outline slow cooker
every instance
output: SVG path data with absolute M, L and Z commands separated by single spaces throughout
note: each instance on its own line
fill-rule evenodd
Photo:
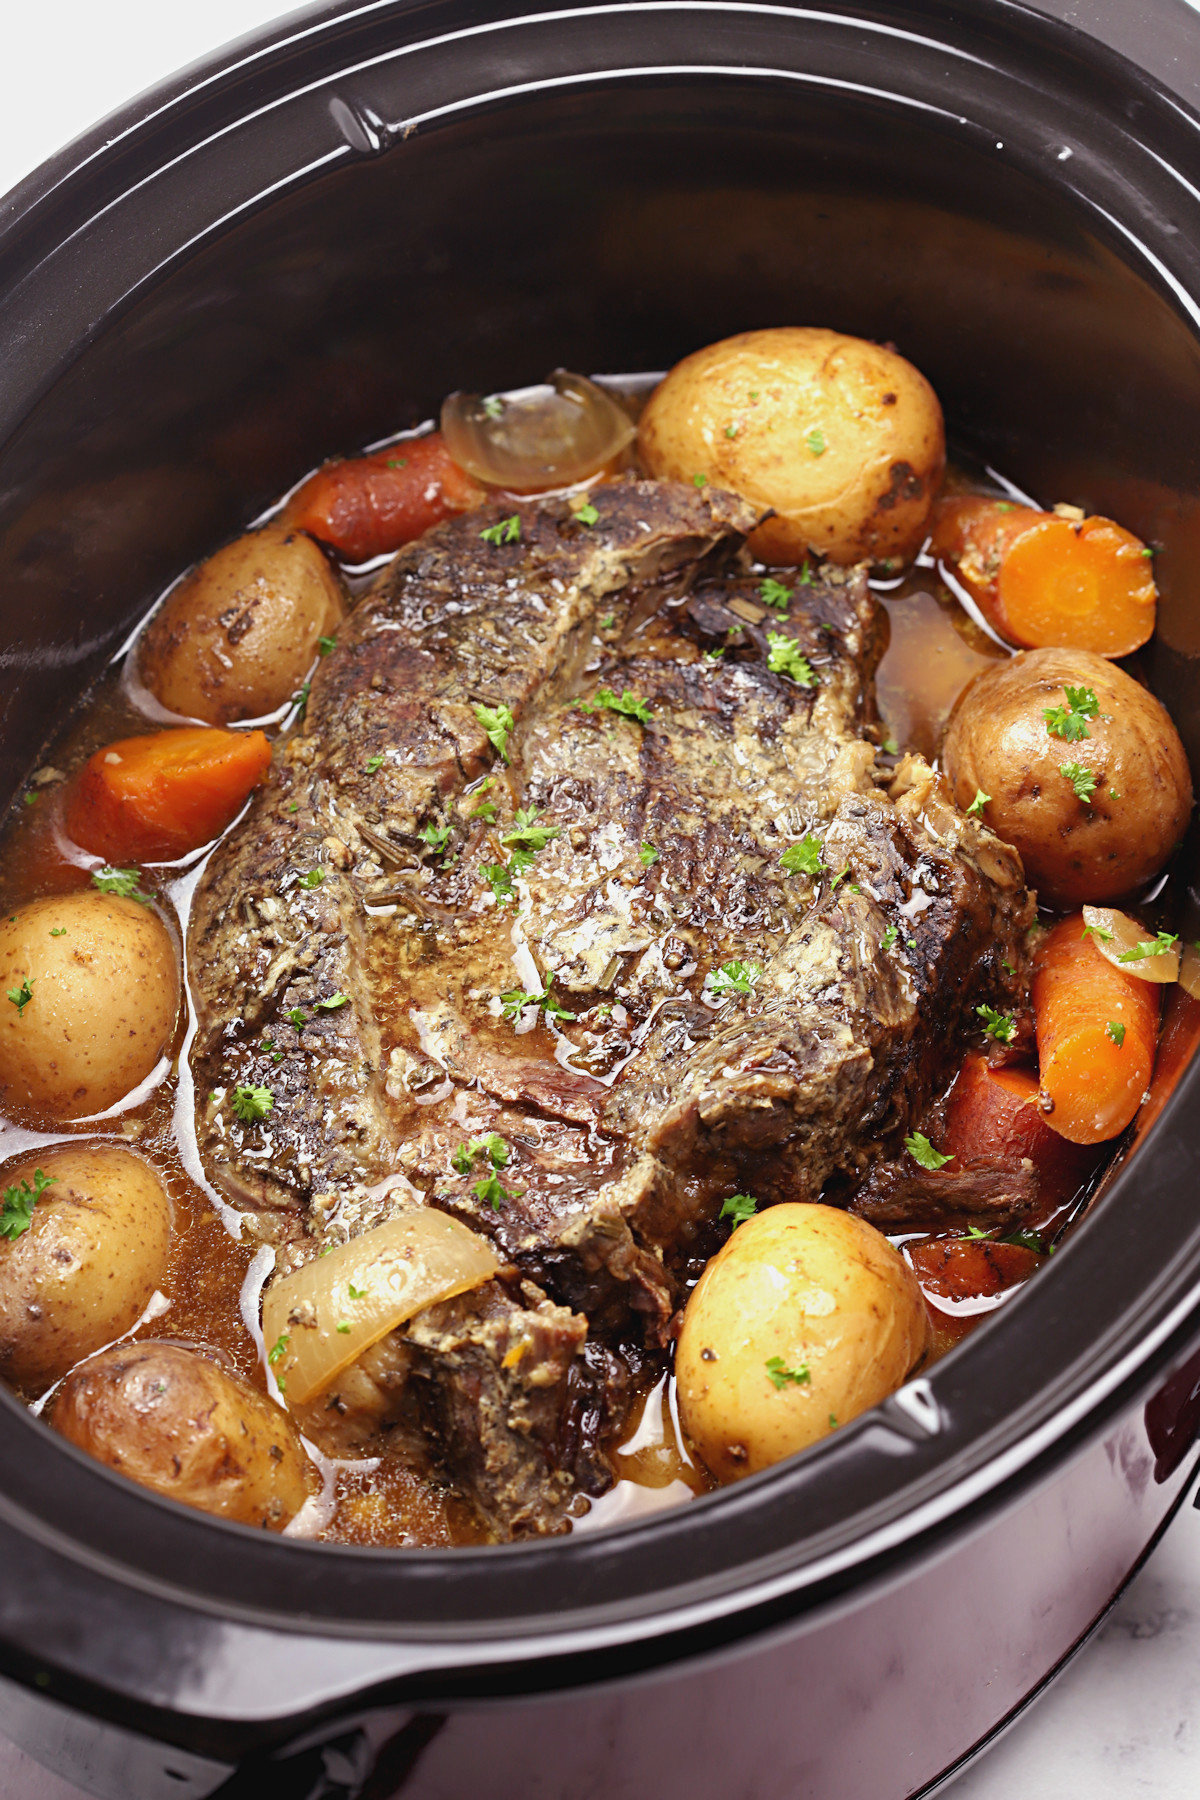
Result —
M 1200 754 L 1200 23 L 1180 1 L 829 0 L 817 8 L 762 0 L 350 1 L 297 14 L 156 90 L 45 165 L 5 202 L 0 229 L 0 657 L 0 775 L 12 794 L 43 744 L 164 584 L 322 458 L 417 422 L 450 390 L 535 382 L 557 364 L 609 372 L 662 368 L 693 347 L 757 325 L 812 321 L 896 344 L 934 381 L 958 442 L 1029 489 L 1114 515 L 1157 547 L 1162 606 L 1146 673 Z M 0 1396 L 0 1727 L 32 1755 L 106 1800 L 456 1800 L 482 1790 L 492 1799 L 893 1800 L 931 1791 L 1010 1719 L 1086 1636 L 1172 1515 L 1192 1476 L 1200 1411 L 1200 1005 L 1177 992 L 1143 1119 L 1063 1253 L 1036 1283 L 923 1377 L 810 1453 L 724 1492 L 628 1526 L 505 1548 L 394 1553 L 287 1541 L 174 1508 L 79 1455 L 6 1395 Z

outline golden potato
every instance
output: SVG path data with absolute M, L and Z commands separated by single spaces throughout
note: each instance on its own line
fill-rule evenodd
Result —
M 849 1213 L 822 1205 L 790 1203 L 773 1206 L 742 1224 L 705 1270 L 688 1303 L 675 1359 L 683 1428 L 705 1465 L 720 1481 L 731 1481 L 765 1468 L 801 1450 L 884 1399 L 906 1379 L 926 1351 L 929 1319 L 917 1280 L 900 1255 L 875 1228 Z
M 179 1007 L 180 982 L 176 949 L 162 921 L 150 908 L 131 899 L 91 891 L 30 902 L 0 924 L 0 1105 L 55 1119 L 74 1119 L 101 1112 L 130 1092 L 149 1074 L 173 1038 Z
M 296 529 L 274 523 L 236 539 L 202 563 L 179 585 L 148 625 L 136 654 L 139 678 L 163 706 L 180 715 L 217 725 L 271 714 L 299 688 L 318 653 L 318 638 L 334 634 L 345 613 L 338 577 L 313 539 Z
M 702 349 L 677 364 L 656 389 L 642 414 L 638 453 L 650 475 L 692 481 L 701 475 L 714 487 L 732 490 L 773 515 L 749 537 L 752 553 L 768 564 L 799 564 L 810 549 L 837 563 L 908 561 L 920 547 L 945 463 L 944 426 L 939 402 L 927 380 L 895 351 L 824 328 L 791 327 L 748 332 Z
M 171 1207 L 160 1180 L 148 1163 L 124 1148 L 94 1143 L 48 1148 L 3 1172 L 0 1186 L 18 1197 L 18 1209 L 8 1208 L 9 1230 L 19 1234 L 0 1240 L 0 1372 L 29 1395 L 39 1394 L 77 1363 L 131 1329 L 165 1279 L 172 1221 Z M 20 1230 L 20 1200 L 27 1206 L 36 1194 L 30 1225 Z
M 55 1398 L 49 1423 L 69 1440 L 112 1469 L 176 1501 L 248 1525 L 282 1530 L 316 1488 L 316 1477 L 291 1420 L 278 1405 L 200 1353 L 169 1342 L 140 1341 L 106 1350 L 74 1370 Z
M 1160 702 L 1114 663 L 1085 651 L 1042 649 L 1019 653 L 981 673 L 964 689 L 952 714 L 941 757 L 959 807 L 968 807 L 980 790 L 989 797 L 981 815 L 993 831 L 1020 852 L 1028 881 L 1044 902 L 1063 907 L 1118 898 L 1135 890 L 1161 869 L 1184 835 L 1192 805 L 1192 784 L 1186 756 L 1173 722 Z M 1073 710 L 1055 731 L 1045 713 L 1067 707 L 1066 688 L 1081 690 L 1082 713 Z

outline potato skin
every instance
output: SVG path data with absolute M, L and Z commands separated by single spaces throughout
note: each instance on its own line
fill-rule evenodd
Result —
M 712 486 L 731 490 L 776 516 L 759 525 L 748 540 L 754 556 L 771 565 L 799 564 L 810 549 L 839 564 L 910 560 L 920 547 L 945 464 L 944 426 L 939 401 L 925 377 L 895 351 L 827 329 L 786 327 L 744 333 L 697 351 L 675 366 L 652 395 L 641 418 L 638 453 L 650 475 L 690 481 L 702 474 Z
M 991 796 L 982 814 L 990 829 L 1020 852 L 1028 880 L 1043 902 L 1059 907 L 1108 901 L 1128 894 L 1161 870 L 1185 832 L 1192 805 L 1192 784 L 1185 752 L 1171 718 L 1158 700 L 1113 663 L 1086 651 L 1043 649 L 1019 653 L 979 674 L 963 691 L 952 714 L 941 757 L 959 807 L 967 807 L 979 789 Z M 1086 721 L 1089 737 L 1071 742 L 1050 733 L 1043 712 L 1063 703 L 1067 686 L 1090 688 L 1097 696 L 1099 715 Z M 1071 763 L 1091 769 L 1097 783 L 1089 804 L 1079 799 L 1061 768 Z
M 162 921 L 150 908 L 130 899 L 94 892 L 54 897 L 31 902 L 0 923 L 0 1105 L 52 1119 L 74 1119 L 102 1111 L 131 1091 L 149 1074 L 172 1040 L 179 1010 L 180 980 L 176 949 Z M 4 996 L 28 980 L 32 997 L 20 1010 Z
M 273 524 L 234 540 L 198 566 L 171 595 L 147 627 L 137 653 L 138 677 L 162 705 L 174 713 L 215 725 L 264 716 L 277 709 L 300 687 L 318 652 L 318 637 L 334 634 L 345 613 L 340 581 L 313 540 L 297 528 Z
M 52 1180 L 37 1202 L 29 1229 L 13 1240 L 0 1240 L 0 1373 L 30 1397 L 38 1395 L 75 1365 L 130 1329 L 165 1279 L 172 1224 L 171 1206 L 158 1175 L 145 1160 L 118 1146 L 82 1144 L 48 1149 L 2 1171 L 0 1186 L 32 1185 L 38 1168 Z
M 56 1397 L 49 1423 L 61 1434 L 107 1466 L 175 1501 L 244 1524 L 281 1531 L 315 1488 L 315 1471 L 303 1452 L 295 1426 L 279 1406 L 198 1352 L 169 1342 L 141 1341 L 108 1349 L 71 1373 Z
M 742 1224 L 705 1270 L 688 1303 L 675 1359 L 683 1428 L 707 1468 L 723 1483 L 757 1472 L 810 1445 L 879 1402 L 901 1384 L 926 1352 L 929 1319 L 915 1275 L 877 1229 L 851 1214 L 823 1205 L 787 1203 L 771 1207 Z M 809 1380 L 774 1385 L 766 1365 L 776 1356 L 787 1370 L 807 1369 Z

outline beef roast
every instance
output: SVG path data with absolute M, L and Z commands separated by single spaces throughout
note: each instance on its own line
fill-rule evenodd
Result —
M 792 579 L 788 601 L 768 607 L 741 543 L 754 518 L 733 496 L 632 479 L 595 489 L 591 525 L 559 499 L 455 519 L 400 553 L 357 607 L 314 680 L 303 725 L 280 746 L 269 781 L 210 864 L 195 900 L 188 957 L 199 1017 L 192 1049 L 204 1165 L 287 1269 L 406 1205 L 437 1204 L 488 1235 L 506 1258 L 506 1278 L 410 1322 L 405 1430 L 422 1430 L 497 1536 L 557 1527 L 578 1491 L 595 1492 L 609 1479 L 599 1440 L 618 1415 L 625 1363 L 662 1354 L 692 1266 L 720 1241 L 714 1222 L 727 1195 L 846 1201 L 946 1080 L 964 1020 L 981 1001 L 1010 1005 L 1023 980 L 1022 938 L 1032 913 L 1017 856 L 953 806 L 919 758 L 883 769 L 868 738 L 878 615 L 861 570 Z M 230 1105 L 237 1084 L 270 1087 L 275 1105 L 265 1122 L 243 1124 Z M 494 1131 L 510 1157 L 500 1170 L 470 1145 Z M 401 1419 L 399 1401 L 376 1413 L 375 1429 Z

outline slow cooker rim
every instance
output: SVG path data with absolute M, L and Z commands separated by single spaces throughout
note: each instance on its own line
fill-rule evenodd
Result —
M 205 60 L 187 75 L 159 88 L 81 140 L 32 177 L 9 198 L 18 204 L 0 236 L 0 246 L 21 220 L 81 172 L 111 139 L 107 135 L 115 125 L 128 120 L 133 134 L 160 117 L 164 99 L 168 106 L 187 99 L 201 75 L 206 83 L 218 81 L 242 65 L 247 46 L 259 46 L 264 56 L 292 41 L 288 29 L 295 19 L 312 20 L 314 31 L 324 25 L 332 30 L 349 19 L 369 14 L 403 13 L 414 9 L 385 3 L 364 8 L 352 5 L 331 9 L 314 8 L 262 33 L 252 35 L 233 50 Z M 341 1546 L 304 1546 L 267 1544 L 236 1527 L 225 1526 L 142 1494 L 92 1464 L 84 1470 L 80 1463 L 83 1476 L 109 1484 L 117 1507 L 126 1503 L 150 1505 L 156 1518 L 177 1513 L 190 1534 L 216 1535 L 218 1540 L 241 1536 L 254 1543 L 257 1552 L 271 1554 L 277 1547 L 290 1555 L 315 1556 L 340 1561 L 363 1559 L 376 1568 L 381 1557 L 411 1565 L 428 1557 L 444 1567 L 448 1559 L 461 1565 L 464 1558 L 473 1558 L 473 1552 L 381 1552 Z M 1165 1338 L 1147 1350 L 1131 1353 L 1139 1379 L 1177 1353 L 1177 1338 L 1190 1335 L 1186 1321 L 1194 1310 L 1197 1269 L 1193 1266 L 1200 1257 L 1200 1244 L 1194 1250 L 1187 1269 L 1177 1273 L 1170 1285 L 1175 1296 L 1172 1302 L 1160 1296 L 1159 1309 L 1169 1307 L 1172 1324 L 1160 1326 L 1160 1335 L 1174 1330 L 1169 1347 L 1165 1347 Z M 1200 1097 L 1200 1070 L 1193 1068 L 1180 1084 L 1145 1145 L 1139 1151 L 1132 1168 L 1122 1171 L 1096 1219 L 1110 1212 L 1126 1189 L 1133 1185 L 1131 1178 L 1141 1171 L 1150 1152 L 1168 1136 L 1170 1123 L 1185 1110 L 1185 1102 Z M 972 0 L 971 13 L 990 20 L 1010 16 L 1036 22 L 1036 31 L 1049 34 L 1059 51 L 1069 45 L 1074 52 L 1083 50 L 1094 59 L 1102 50 L 1077 30 L 1048 21 L 1044 16 L 1010 0 Z M 535 1557 L 541 1558 L 577 1555 L 587 1540 L 581 1538 L 555 1544 L 488 1549 L 483 1555 L 486 1561 L 480 1573 L 486 1578 L 486 1565 Z M 1087 1417 L 1087 1430 L 1102 1430 L 1103 1420 L 1113 1409 L 1113 1384 L 1106 1389 L 1107 1403 L 1100 1399 L 1101 1412 L 1092 1411 L 1105 1384 L 1100 1382 L 1081 1391 L 1078 1404 L 1080 1418 Z M 617 1529 L 603 1535 L 604 1546 L 619 1552 L 633 1537 L 648 1533 L 661 1538 L 667 1523 L 665 1516 Z M 788 1470 L 779 1470 L 743 1485 L 740 1493 L 754 1499 L 788 1479 Z M 715 1506 L 728 1507 L 732 1495 L 727 1493 L 684 1510 L 687 1516 L 696 1517 Z M 288 1629 L 334 1630 L 333 1621 L 317 1619 L 312 1624 L 287 1618 Z M 164 1584 L 156 1590 L 186 1604 L 195 1604 L 195 1597 Z M 846 1449 L 874 1426 L 869 1418 L 846 1435 Z M 1161 97 L 1161 89 L 1138 71 L 1136 76 L 1147 97 Z M 370 1621 L 364 1625 L 352 1624 L 347 1629 L 377 1635 L 382 1630 L 381 1621 Z M 816 1467 L 820 1460 L 831 1460 L 837 1451 L 833 1440 L 807 1467 Z M 24 1511 L 22 1527 L 34 1535 L 42 1535 L 42 1528 Z M 60 1444 L 50 1443 L 56 1459 L 76 1454 Z M 6 1400 L 5 1414 L 12 1408 L 20 1412 L 20 1422 L 27 1428 L 31 1423 L 25 1413 Z M 797 13 L 802 9 L 763 7 L 764 12 Z M 65 1541 L 58 1545 L 70 1553 L 79 1552 L 79 1545 L 68 1546 Z M 225 1614 L 228 1610 L 228 1603 L 222 1599 L 213 1603 Z M 741 1595 L 748 1605 L 753 1605 L 753 1597 L 742 1588 Z M 856 9 L 846 7 L 838 17 L 842 20 Z M 10 1512 L 8 1497 L 4 1496 L 3 1511 Z M 402 1630 L 412 1633 L 415 1628 L 410 1621 Z M 953 1516 L 956 1509 L 950 1506 L 945 1517 Z M 1168 99 L 1167 103 L 1178 111 L 1177 102 Z M 1116 58 L 1126 70 L 1133 67 Z M 17 1512 L 11 1512 L 13 1523 L 17 1524 Z M 1054 1445 L 1048 1445 L 1044 1454 L 1049 1455 Z M 970 1348 L 969 1344 L 958 1356 L 963 1357 Z M 1052 1437 L 1059 1438 L 1048 1422 Z M 1103 50 L 1103 55 L 1112 58 L 1113 53 Z M 590 1543 L 601 1543 L 600 1537 Z

